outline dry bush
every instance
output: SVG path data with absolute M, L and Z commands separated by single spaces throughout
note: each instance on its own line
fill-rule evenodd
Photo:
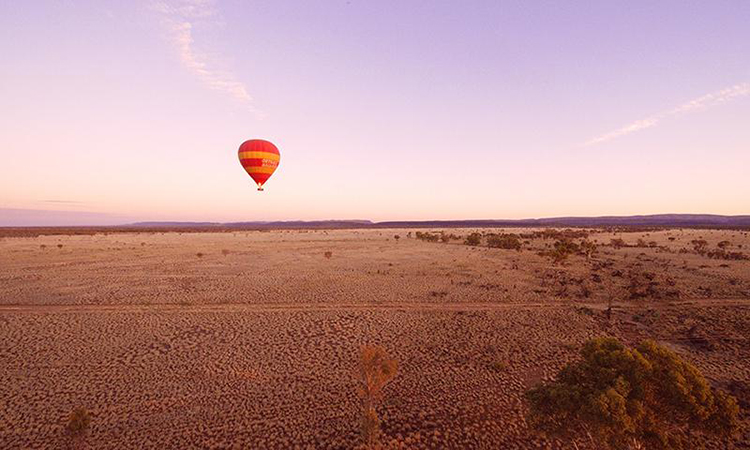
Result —
M 464 242 L 465 245 L 473 246 L 477 246 L 480 245 L 481 241 L 481 234 L 477 232 L 474 232 L 469 234 L 466 238 Z
M 500 360 L 496 360 L 490 363 L 490 367 L 493 371 L 498 372 L 503 372 L 507 370 L 508 366 L 507 362 Z
M 622 248 L 623 247 L 627 247 L 627 245 L 624 241 L 624 240 L 620 238 L 610 239 L 610 245 L 616 249 Z
M 461 238 L 460 237 L 451 233 L 447 233 L 443 232 L 440 236 L 440 240 L 444 243 L 448 243 L 453 240 L 457 240 Z
M 597 245 L 592 242 L 587 240 L 583 240 L 579 245 L 580 251 L 586 258 L 588 261 L 597 250 Z
M 706 240 L 702 239 L 695 239 L 690 242 L 693 246 L 693 250 L 697 253 L 702 255 L 706 253 L 706 251 L 708 244 Z
M 382 398 L 383 388 L 395 377 L 398 367 L 397 361 L 389 356 L 382 347 L 373 345 L 366 345 L 361 348 L 358 374 L 359 394 L 362 401 L 361 422 L 361 434 L 366 448 L 373 449 L 381 448 L 381 437 L 380 422 L 375 409 Z
M 61 249 L 63 248 L 63 244 L 57 244 L 57 246 L 60 250 Z
M 547 229 L 539 231 L 535 231 L 531 233 L 524 233 L 519 236 L 523 239 L 544 239 L 566 240 L 582 238 L 585 239 L 591 234 L 586 230 L 580 230 L 566 229 L 562 230 L 552 229 Z
M 221 251 L 223 256 L 226 256 L 230 254 L 231 252 L 230 250 L 226 249 L 222 249 L 222 251 Z
M 735 260 L 744 260 L 749 259 L 748 256 L 741 252 L 727 252 L 725 249 L 721 248 L 720 249 L 710 250 L 705 252 L 704 255 L 712 259 Z
M 400 238 L 400 235 L 394 235 L 394 238 L 397 242 Z
M 440 234 L 427 232 L 422 232 L 418 231 L 414 233 L 417 239 L 429 242 L 438 242 L 441 236 Z
M 569 256 L 580 252 L 580 246 L 572 241 L 565 239 L 567 240 L 559 240 L 554 243 L 554 249 L 546 251 L 539 252 L 539 255 L 548 257 L 552 260 L 554 264 L 559 264 L 565 261 Z
M 201 258 L 205 255 L 201 252 L 197 252 L 199 253 L 196 253 L 196 256 L 199 258 Z
M 487 239 L 487 243 L 488 247 L 493 248 L 497 248 L 514 250 L 521 251 L 522 245 L 520 238 L 517 234 L 509 233 L 511 234 L 504 233 L 502 234 L 493 234 L 489 235 Z
M 40 249 L 44 250 L 44 248 L 45 250 L 47 246 L 45 244 L 41 244 L 40 247 Z
M 324 253 L 324 257 L 327 259 L 331 259 L 332 257 L 332 251 L 325 251 Z
M 73 448 L 82 448 L 89 430 L 91 419 L 89 412 L 84 407 L 76 407 L 69 415 L 65 430 L 70 439 Z

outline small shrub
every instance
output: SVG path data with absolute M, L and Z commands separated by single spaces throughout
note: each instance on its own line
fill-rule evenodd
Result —
M 45 244 L 41 244 L 40 247 L 40 249 L 44 250 L 44 248 L 45 250 L 47 246 Z
M 740 252 L 728 252 L 722 248 L 721 249 L 709 250 L 704 253 L 705 256 L 712 259 L 737 260 L 743 260 L 750 259 L 744 253 Z
M 324 253 L 324 257 L 327 259 L 331 259 L 332 255 L 332 251 L 327 251 L 325 252 Z
M 697 253 L 702 255 L 705 254 L 708 244 L 706 240 L 702 239 L 697 239 L 690 242 L 693 246 L 693 250 Z
M 502 372 L 508 369 L 508 364 L 504 361 L 498 360 L 491 362 L 490 367 L 491 369 L 496 372 Z
M 539 252 L 540 256 L 545 256 L 551 258 L 554 264 L 559 264 L 565 261 L 571 255 L 580 252 L 580 246 L 572 241 L 565 239 L 567 240 L 559 240 L 554 243 L 554 249 L 542 252 Z
M 597 245 L 592 242 L 587 240 L 582 240 L 579 245 L 580 252 L 585 256 L 588 261 L 591 257 L 597 250 Z
M 415 236 L 417 239 L 429 242 L 436 242 L 440 239 L 440 235 L 435 233 L 416 231 Z
M 199 258 L 201 258 L 205 255 L 201 252 L 197 252 L 199 253 L 196 253 L 196 256 Z
M 490 235 L 487 239 L 487 243 L 488 247 L 493 248 L 497 248 L 521 251 L 522 245 L 521 241 L 518 235 L 514 234 L 496 234 Z
M 89 430 L 91 419 L 89 412 L 84 407 L 77 407 L 69 414 L 65 429 L 67 434 L 71 438 L 74 448 L 81 447 Z
M 226 256 L 230 254 L 231 252 L 230 250 L 226 249 L 222 249 L 222 251 L 221 251 L 223 256 Z
M 481 234 L 476 232 L 474 232 L 469 234 L 466 238 L 464 242 L 465 245 L 473 246 L 477 246 L 480 245 L 481 241 Z
M 620 238 L 610 239 L 610 245 L 617 249 L 627 246 L 623 239 Z
M 440 238 L 441 242 L 445 243 L 449 243 L 452 240 L 459 239 L 459 237 L 454 235 L 455 234 L 446 233 L 442 232 L 444 233 L 441 233 Z
M 397 242 L 400 238 L 400 235 L 394 235 L 394 238 Z
M 57 246 L 60 250 L 61 249 L 63 248 L 63 244 L 57 244 Z

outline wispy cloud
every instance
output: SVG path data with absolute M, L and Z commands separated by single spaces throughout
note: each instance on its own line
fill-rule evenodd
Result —
M 87 203 L 82 201 L 66 200 L 42 200 L 39 202 L 46 203 L 59 204 L 63 204 L 80 205 L 85 204 Z
M 582 146 L 591 146 L 615 139 L 644 129 L 653 127 L 666 118 L 686 114 L 725 103 L 734 99 L 750 95 L 750 82 L 744 82 L 713 93 L 707 94 L 687 102 L 672 109 L 633 122 L 616 130 L 594 137 L 582 144 Z
M 193 30 L 196 23 L 209 21 L 218 22 L 220 18 L 214 0 L 175 0 L 171 1 L 157 1 L 152 4 L 152 9 L 161 15 L 170 39 L 174 45 L 182 64 L 191 72 L 208 88 L 224 94 L 239 102 L 253 112 L 259 114 L 245 84 L 237 79 L 233 73 L 213 67 L 209 64 L 209 60 L 216 60 L 218 55 L 197 51 L 193 35 Z

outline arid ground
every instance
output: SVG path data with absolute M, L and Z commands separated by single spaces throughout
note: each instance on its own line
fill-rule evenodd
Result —
M 415 230 L 342 230 L 248 231 L 205 233 L 156 232 L 0 237 L 0 448 L 65 448 L 65 419 L 74 407 L 85 406 L 93 415 L 87 447 L 101 449 L 146 448 L 351 448 L 360 444 L 355 374 L 360 346 L 367 343 L 383 346 L 399 363 L 398 375 L 385 389 L 379 412 L 386 442 L 406 448 L 571 448 L 571 442 L 546 440 L 526 427 L 523 393 L 575 358 L 582 343 L 593 336 L 613 335 L 630 344 L 651 337 L 698 366 L 712 383 L 738 397 L 746 423 L 750 407 L 750 262 L 736 254 L 750 254 L 748 231 L 670 229 L 639 231 L 589 230 L 587 239 L 599 245 L 590 259 L 576 253 L 558 264 L 538 253 L 550 249 L 558 236 L 522 229 L 501 231 L 522 234 L 522 251 L 464 245 L 463 238 L 446 243 L 415 239 Z M 735 446 L 748 449 L 750 442 L 746 427 Z M 726 442 L 706 442 L 708 448 L 725 448 Z M 465 237 L 471 230 L 445 230 Z M 610 297 L 614 305 L 609 319 L 606 311 Z M 588 449 L 585 438 L 577 446 Z

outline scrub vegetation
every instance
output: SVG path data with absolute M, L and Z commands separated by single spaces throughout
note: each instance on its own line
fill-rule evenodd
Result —
M 5 236 L 0 241 L 0 390 L 0 449 L 69 448 L 77 442 L 86 449 L 258 448 L 510 449 L 589 450 L 645 448 L 734 449 L 749 448 L 750 398 L 750 260 L 712 258 L 711 251 L 748 252 L 750 236 L 737 230 L 678 229 L 543 229 L 471 227 L 439 229 L 269 230 L 118 232 L 87 234 L 76 228 L 70 234 Z M 89 409 L 72 422 L 67 415 L 79 403 Z M 469 235 L 478 238 L 475 246 L 463 245 Z
M 586 342 L 581 352 L 582 360 L 566 365 L 558 374 L 555 381 L 533 388 L 526 395 L 530 405 L 529 419 L 532 426 L 552 435 L 570 438 L 575 443 L 577 437 L 585 436 L 593 448 L 630 449 L 691 449 L 699 434 L 708 434 L 721 438 L 731 438 L 739 428 L 739 409 L 736 398 L 712 387 L 696 367 L 685 361 L 672 351 L 649 340 L 643 342 L 634 348 L 629 348 L 612 338 L 598 338 Z

